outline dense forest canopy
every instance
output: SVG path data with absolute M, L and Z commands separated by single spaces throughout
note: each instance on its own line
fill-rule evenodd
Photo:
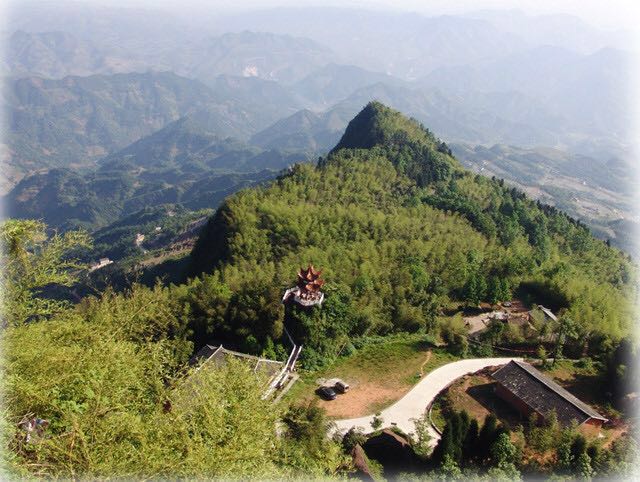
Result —
M 11 271 L 3 280 L 2 311 L 6 315 L 0 328 L 2 391 L 0 395 L 0 479 L 5 480 L 23 478 L 102 479 L 116 477 L 128 479 L 151 478 L 288 478 L 309 475 L 320 477 L 331 473 L 345 463 L 337 445 L 325 439 L 326 428 L 324 416 L 317 420 L 317 437 L 303 442 L 287 432 L 276 438 L 275 429 L 288 411 L 286 406 L 275 406 L 263 397 L 264 380 L 243 363 L 230 361 L 222 368 L 195 371 L 186 364 L 193 352 L 189 326 L 198 313 L 191 311 L 203 291 L 198 283 L 173 289 L 135 285 L 124 294 L 108 290 L 96 296 L 89 296 L 74 306 L 42 299 L 40 289 L 50 283 L 69 284 L 76 281 L 82 264 L 73 257 L 74 250 L 88 242 L 85 234 L 73 231 L 61 236 L 46 237 L 43 224 L 29 221 L 10 221 L 2 225 L 3 266 Z M 296 430 L 303 420 L 290 420 L 291 430 Z M 315 451 L 307 449 L 313 442 Z
M 592 237 L 585 225 L 552 208 L 534 202 L 499 180 L 472 175 L 459 166 L 447 146 L 421 125 L 378 103 L 371 103 L 351 122 L 338 146 L 315 166 L 298 164 L 269 184 L 246 189 L 228 198 L 204 227 L 190 257 L 189 278 L 182 283 L 148 287 L 135 284 L 121 294 L 109 289 L 74 304 L 45 297 L 43 289 L 52 284 L 73 286 L 85 267 L 77 256 L 92 243 L 81 230 L 50 236 L 42 222 L 10 220 L 2 224 L 3 308 L 1 373 L 4 382 L 0 420 L 3 468 L 8 475 L 69 478 L 258 477 L 326 477 L 352 470 L 338 444 L 327 437 L 329 426 L 321 410 L 312 405 L 273 405 L 263 399 L 260 380 L 244 365 L 232 363 L 217 370 L 192 371 L 187 364 L 194 352 L 205 343 L 216 343 L 274 359 L 285 360 L 290 350 L 284 328 L 304 347 L 300 364 L 310 370 L 355 350 L 358 342 L 394 333 L 421 332 L 444 341 L 455 356 L 464 356 L 468 343 L 446 315 L 462 305 L 506 301 L 518 292 L 543 301 L 559 312 L 558 337 L 580 355 L 591 354 L 605 367 L 613 397 L 624 398 L 638 376 L 630 367 L 635 293 L 635 267 L 625 254 Z M 297 269 L 308 262 L 323 269 L 325 300 L 321 307 L 306 309 L 281 303 L 282 292 L 293 285 Z M 448 422 L 443 444 L 430 460 L 441 470 L 458 469 L 461 418 Z M 517 476 L 514 448 L 493 426 L 489 464 Z M 25 438 L 27 421 L 43 424 L 33 431 L 34 443 Z M 626 451 L 621 449 L 606 465 L 611 472 Z M 98 243 L 109 245 L 108 231 Z
M 236 293 L 246 293 L 231 300 L 233 314 L 246 308 L 247 299 L 288 287 L 299 265 L 310 262 L 325 269 L 328 297 L 323 310 L 289 313 L 294 331 L 300 328 L 311 358 L 314 349 L 329 355 L 353 337 L 397 331 L 414 331 L 433 322 L 433 318 L 452 302 L 502 301 L 518 289 L 527 289 L 577 323 L 580 335 L 575 339 L 617 340 L 632 333 L 635 268 L 624 254 L 592 236 L 587 227 L 554 208 L 537 203 L 500 181 L 465 172 L 446 145 L 421 125 L 374 101 L 352 120 L 337 147 L 315 167 L 298 165 L 267 187 L 246 190 L 228 198 L 203 231 L 193 251 L 191 275 L 207 272 Z M 214 329 L 208 336 L 223 336 L 240 343 L 248 330 L 241 318 L 230 316 L 219 331 Z M 264 346 L 281 333 L 282 315 L 264 318 L 258 345 Z

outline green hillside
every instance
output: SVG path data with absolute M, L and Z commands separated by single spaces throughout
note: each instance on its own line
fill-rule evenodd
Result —
M 272 359 L 286 360 L 290 346 L 284 326 L 304 349 L 298 362 L 305 380 L 328 372 L 315 369 L 342 356 L 341 376 L 349 377 L 345 364 L 357 365 L 382 386 L 400 357 L 413 357 L 403 369 L 429 369 L 447 359 L 491 354 L 470 349 L 465 331 L 456 331 L 454 311 L 461 305 L 476 307 L 480 301 L 500 302 L 522 293 L 558 312 L 559 322 L 546 324 L 558 334 L 552 363 L 559 371 L 575 364 L 555 361 L 568 354 L 588 377 L 577 388 L 588 387 L 617 419 L 605 432 L 619 436 L 607 449 L 596 436 L 588 442 L 571 428 L 560 429 L 558 422 L 510 427 L 490 417 L 474 428 L 476 444 L 497 453 L 499 438 L 513 456 L 510 465 L 465 455 L 465 473 L 487 473 L 489 479 L 514 479 L 519 475 L 566 474 L 566 466 L 557 456 L 574 450 L 594 455 L 584 466 L 606 476 L 626 473 L 635 447 L 622 431 L 632 420 L 621 414 L 636 377 L 631 350 L 635 268 L 623 254 L 591 236 L 586 227 L 553 208 L 537 204 L 501 182 L 467 173 L 451 155 L 448 147 L 419 124 L 378 103 L 371 103 L 350 123 L 339 145 L 317 166 L 299 164 L 270 183 L 242 190 L 228 197 L 205 227 L 191 254 L 191 274 L 202 275 L 181 283 L 146 287 L 135 283 L 119 294 L 112 287 L 75 303 L 45 297 L 47 286 L 70 287 L 79 282 L 82 264 L 76 255 L 91 242 L 83 232 L 48 235 L 43 222 L 10 220 L 1 225 L 3 274 L 5 321 L 0 362 L 8 405 L 0 414 L 7 477 L 160 478 L 164 477 L 201 478 L 259 477 L 317 479 L 350 475 L 349 439 L 365 437 L 352 432 L 341 444 L 329 437 L 330 425 L 319 405 L 296 403 L 285 397 L 273 404 L 263 399 L 264 387 L 251 368 L 231 362 L 214 370 L 188 370 L 186 361 L 205 343 L 215 343 Z M 179 233 L 184 221 L 199 225 L 187 210 L 165 206 L 141 211 L 98 233 L 96 249 L 116 247 L 141 226 L 150 240 Z M 294 281 L 296 269 L 309 262 L 323 269 L 325 299 L 321 308 L 282 307 L 281 295 Z M 449 473 L 445 455 L 466 440 L 451 422 L 466 415 L 440 414 L 448 419 L 437 450 L 412 470 L 427 476 Z M 41 419 L 30 440 L 25 437 L 25 416 Z M 518 455 L 514 444 L 523 438 L 526 451 Z M 550 460 L 528 462 L 528 453 Z M 224 188 L 227 182 L 219 179 L 208 187 Z M 408 342 L 420 348 L 401 352 Z M 512 347 L 525 343 L 501 338 Z M 401 381 L 413 385 L 416 376 Z
M 102 227 L 141 209 L 162 204 L 181 204 L 191 209 L 214 208 L 228 195 L 242 188 L 273 177 L 282 169 L 291 164 L 308 160 L 306 153 L 293 153 L 271 148 L 266 150 L 223 135 L 229 132 L 225 124 L 229 121 L 210 111 L 200 111 L 169 123 L 160 130 L 138 140 L 100 161 L 98 168 L 84 173 L 65 168 L 53 169 L 24 177 L 3 199 L 8 217 L 42 219 L 50 226 L 64 230 L 79 227 L 91 230 Z
M 227 301 L 233 314 L 223 325 L 208 327 L 209 336 L 225 338 L 244 345 L 250 333 L 262 347 L 282 334 L 282 318 L 264 306 L 292 283 L 297 267 L 308 262 L 325 269 L 327 299 L 321 310 L 289 314 L 297 319 L 291 322 L 306 347 L 306 358 L 331 356 L 352 337 L 429 328 L 440 310 L 452 302 L 474 304 L 482 300 L 503 299 L 517 289 L 525 290 L 577 322 L 582 340 L 620 339 L 632 330 L 631 296 L 634 271 L 626 256 L 593 237 L 585 226 L 556 209 L 533 202 L 522 193 L 495 180 L 467 173 L 451 155 L 447 146 L 419 124 L 378 103 L 370 103 L 352 120 L 337 147 L 316 167 L 300 165 L 268 187 L 245 190 L 227 199 L 205 228 L 192 253 L 192 275 L 211 271 L 237 294 Z
M 638 258 L 638 245 L 630 234 L 636 225 L 633 197 L 638 187 L 628 175 L 634 169 L 630 159 L 619 158 L 615 156 L 588 157 L 550 148 L 540 147 L 527 149 L 504 145 L 482 146 L 473 147 L 463 144 L 452 144 L 452 150 L 468 169 L 487 175 L 499 177 L 533 195 L 542 202 L 551 204 L 574 217 L 585 221 L 596 235 L 603 239 L 609 239 L 611 243 Z
M 2 102 L 7 114 L 4 136 L 8 148 L 1 155 L 7 169 L 2 190 L 10 188 L 26 175 L 48 168 L 58 167 L 85 170 L 95 166 L 96 161 L 113 155 L 136 141 L 156 133 L 155 137 L 147 138 L 146 144 L 140 147 L 152 148 L 149 157 L 160 153 L 152 147 L 154 141 L 166 145 L 180 133 L 173 121 L 186 117 L 182 122 L 192 133 L 194 125 L 202 133 L 222 139 L 229 137 L 245 138 L 268 126 L 283 116 L 291 114 L 300 108 L 297 102 L 276 83 L 260 79 L 245 79 L 226 76 L 221 78 L 211 77 L 209 85 L 168 72 L 149 72 L 50 79 L 35 77 L 8 80 Z M 162 130 L 166 126 L 172 128 L 172 133 Z M 171 139 L 161 137 L 173 134 Z

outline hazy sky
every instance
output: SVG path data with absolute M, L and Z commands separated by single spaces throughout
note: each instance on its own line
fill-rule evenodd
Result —
M 636 0 L 522 0 L 515 1 L 495 0 L 430 0 L 422 2 L 415 0 L 398 0 L 398 4 L 418 10 L 426 8 L 454 13 L 464 11 L 468 11 L 485 8 L 498 9 L 518 8 L 530 13 L 538 14 L 557 13 L 566 13 L 578 16 L 595 25 L 605 28 L 636 28 L 640 6 L 640 2 Z
M 330 5 L 417 11 L 427 14 L 456 14 L 481 9 L 511 9 L 516 8 L 532 14 L 566 13 L 578 16 L 598 27 L 610 29 L 636 29 L 640 21 L 640 0 L 330 0 L 326 1 L 312 0 L 142 0 L 84 0 L 85 2 L 109 5 L 128 6 L 132 5 L 168 9 L 178 8 L 183 11 L 190 6 L 229 10 L 278 6 Z

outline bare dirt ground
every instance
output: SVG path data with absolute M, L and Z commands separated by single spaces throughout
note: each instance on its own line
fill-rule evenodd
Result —
M 352 386 L 348 392 L 340 395 L 336 400 L 330 401 L 321 400 L 320 404 L 326 411 L 328 416 L 334 418 L 345 418 L 362 416 L 377 410 L 385 405 L 389 404 L 408 391 L 408 388 L 392 387 L 388 385 L 382 386 L 378 384 L 369 382 Z
M 399 399 L 411 389 L 412 385 L 406 383 L 405 379 L 415 370 L 411 364 L 394 377 L 385 377 L 383 381 L 365 378 L 349 379 L 350 389 L 345 393 L 340 395 L 333 401 L 320 400 L 319 405 L 325 409 L 328 416 L 332 418 L 347 418 L 363 416 L 377 411 Z M 428 351 L 419 369 L 422 376 L 425 367 L 431 359 L 432 352 Z M 323 380 L 318 380 L 318 385 L 323 384 Z
M 493 314 L 497 312 L 506 312 L 509 316 L 509 322 L 521 325 L 528 323 L 527 314 L 529 309 L 518 298 L 510 301 L 510 306 L 499 305 L 492 310 L 490 305 L 486 304 L 481 305 L 484 311 L 476 315 L 463 317 L 463 320 L 468 328 L 468 332 L 470 335 L 483 331 L 488 325 Z
M 482 313 L 474 316 L 464 317 L 465 324 L 468 328 L 468 333 L 471 334 L 477 333 L 487 328 L 490 313 Z

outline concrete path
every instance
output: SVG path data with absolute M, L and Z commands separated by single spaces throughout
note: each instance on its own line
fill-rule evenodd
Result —
M 381 412 L 384 427 L 395 425 L 407 434 L 414 433 L 414 425 L 413 420 L 421 417 L 425 410 L 445 387 L 458 378 L 466 374 L 475 372 L 489 366 L 503 365 L 512 360 L 522 360 L 522 358 L 490 358 L 468 359 L 453 362 L 440 367 L 429 373 L 401 399 L 391 406 Z M 353 426 L 361 428 L 367 433 L 372 431 L 371 424 L 374 414 L 358 418 L 338 420 L 334 421 L 336 425 L 336 431 L 343 434 Z M 431 444 L 435 445 L 440 437 L 430 426 Z

